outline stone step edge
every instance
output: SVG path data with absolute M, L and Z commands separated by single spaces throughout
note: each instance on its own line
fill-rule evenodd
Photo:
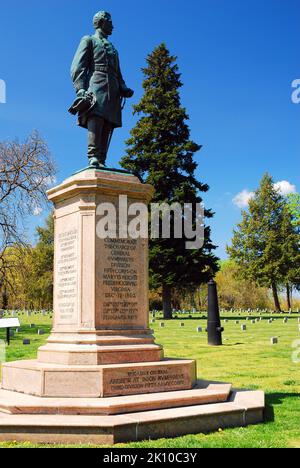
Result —
M 160 345 L 143 343 L 141 344 L 130 343 L 126 344 L 113 344 L 103 345 L 94 343 L 90 344 L 86 343 L 79 344 L 69 343 L 55 343 L 49 341 L 47 344 L 39 348 L 39 351 L 61 352 L 84 353 L 98 352 L 105 353 L 124 352 L 129 353 L 133 353 L 137 351 L 152 351 L 161 350 L 164 348 Z
M 75 365 L 55 364 L 40 362 L 38 360 L 16 361 L 3 363 L 1 367 L 11 367 L 19 369 L 33 370 L 37 370 L 37 368 L 42 368 L 48 371 L 64 372 L 81 371 L 93 371 L 97 372 L 103 369 L 119 369 L 117 368 L 125 369 L 128 367 L 132 368 L 146 367 L 150 367 L 152 366 L 157 367 L 161 366 L 170 365 L 174 366 L 195 363 L 195 360 L 191 359 L 173 359 L 165 358 L 159 361 L 126 363 L 114 364 L 86 365 Z
M 240 392 L 233 392 L 229 402 L 198 406 L 160 410 L 117 416 L 66 416 L 12 415 L 0 414 L 0 441 L 7 441 L 15 440 L 20 441 L 31 441 L 37 443 L 49 443 L 72 444 L 84 443 L 106 445 L 144 440 L 152 440 L 169 437 L 178 437 L 188 434 L 207 433 L 231 427 L 244 427 L 248 425 L 262 423 L 264 419 L 264 392 L 244 392 L 240 400 Z
M 0 389 L 0 413 L 15 414 L 37 414 L 41 415 L 45 414 L 84 415 L 117 415 L 135 412 L 150 411 L 161 409 L 168 409 L 219 403 L 228 401 L 232 386 L 229 384 L 210 384 L 205 388 L 200 386 L 204 383 L 199 381 L 195 388 L 188 390 L 137 395 L 131 395 L 124 397 L 111 397 L 99 399 L 87 399 L 73 398 L 72 400 L 65 398 L 56 398 L 36 397 Z

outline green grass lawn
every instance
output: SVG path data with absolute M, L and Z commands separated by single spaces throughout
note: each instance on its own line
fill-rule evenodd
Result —
M 224 346 L 216 348 L 207 346 L 205 329 L 206 321 L 201 316 L 190 319 L 183 317 L 165 323 L 165 328 L 160 328 L 161 319 L 157 317 L 155 323 L 150 325 L 154 328 L 157 342 L 164 345 L 166 357 L 192 358 L 197 360 L 198 368 L 198 378 L 231 382 L 235 387 L 249 389 L 261 389 L 265 391 L 267 400 L 266 423 L 261 425 L 222 431 L 208 435 L 200 434 L 171 439 L 119 445 L 117 447 L 161 448 L 222 447 L 295 447 L 300 448 L 300 363 L 294 363 L 292 359 L 293 350 L 292 345 L 295 340 L 300 340 L 300 333 L 296 315 L 289 318 L 288 324 L 283 324 L 283 315 L 272 315 L 277 320 L 270 325 L 267 320 L 270 316 L 264 316 L 261 322 L 253 324 L 243 315 L 238 317 L 228 313 L 223 319 L 225 330 L 223 336 Z M 51 318 L 37 314 L 30 317 L 21 314 L 21 333 L 15 335 L 7 352 L 7 361 L 36 358 L 37 348 L 44 343 L 51 328 Z M 0 447 L 35 447 L 29 444 L 18 444 L 13 442 L 0 444 Z M 278 337 L 279 345 L 271 346 L 270 341 L 271 337 Z M 47 334 L 43 336 L 37 336 L 37 328 L 44 328 Z M 31 340 L 30 346 L 23 346 L 22 342 L 25 337 Z M 241 332 L 241 325 L 247 323 L 247 332 Z M 203 326 L 203 333 L 197 333 L 197 326 Z M 29 328 L 30 323 L 36 324 L 36 329 Z M 0 330 L 0 339 L 4 339 L 4 332 Z M 181 322 L 185 323 L 184 328 L 179 327 Z M 224 323 L 224 319 L 228 319 L 229 323 Z M 236 324 L 237 319 L 240 323 Z

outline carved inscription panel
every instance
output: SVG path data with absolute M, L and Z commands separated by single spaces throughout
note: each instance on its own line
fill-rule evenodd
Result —
M 133 239 L 129 238 L 125 239 L 109 237 L 105 239 L 96 239 L 96 253 L 97 259 L 96 263 L 97 277 L 97 296 L 96 319 L 97 325 L 106 328 L 147 328 L 148 323 L 148 240 L 140 239 Z
M 64 227 L 64 222 L 62 217 L 57 223 L 55 246 L 55 319 L 57 325 L 69 325 L 76 324 L 78 319 L 78 245 L 79 239 L 77 227 L 71 226 L 66 222 Z

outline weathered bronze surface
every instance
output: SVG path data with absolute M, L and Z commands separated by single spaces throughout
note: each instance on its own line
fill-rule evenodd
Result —
M 122 100 L 133 96 L 134 91 L 127 87 L 121 72 L 118 52 L 108 38 L 114 30 L 111 16 L 108 12 L 101 11 L 95 15 L 93 21 L 96 32 L 91 36 L 84 36 L 81 41 L 72 63 L 71 70 L 71 75 L 77 95 L 77 99 L 69 110 L 73 114 L 78 116 L 80 126 L 88 129 L 88 155 L 90 166 L 95 167 L 105 166 L 107 154 L 114 129 L 122 126 Z

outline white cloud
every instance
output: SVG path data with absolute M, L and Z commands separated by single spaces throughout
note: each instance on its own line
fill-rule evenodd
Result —
M 40 206 L 36 206 L 33 211 L 33 215 L 36 216 L 38 216 L 42 214 L 43 210 Z
M 279 191 L 283 196 L 293 193 L 296 193 L 296 186 L 285 180 L 284 180 L 274 184 L 275 189 Z
M 244 190 L 235 196 L 232 201 L 233 201 L 234 205 L 235 205 L 240 208 L 246 208 L 248 205 L 250 200 L 254 197 L 255 193 L 253 192 L 251 192 L 246 189 L 244 189 Z
M 249 202 L 255 195 L 255 193 L 250 191 L 246 189 L 244 189 L 244 190 L 236 195 L 233 199 L 233 204 L 240 208 L 247 208 L 249 204 Z M 274 188 L 279 191 L 281 195 L 285 196 L 292 193 L 297 193 L 296 186 L 290 183 L 289 181 L 284 180 L 278 182 L 274 184 Z

